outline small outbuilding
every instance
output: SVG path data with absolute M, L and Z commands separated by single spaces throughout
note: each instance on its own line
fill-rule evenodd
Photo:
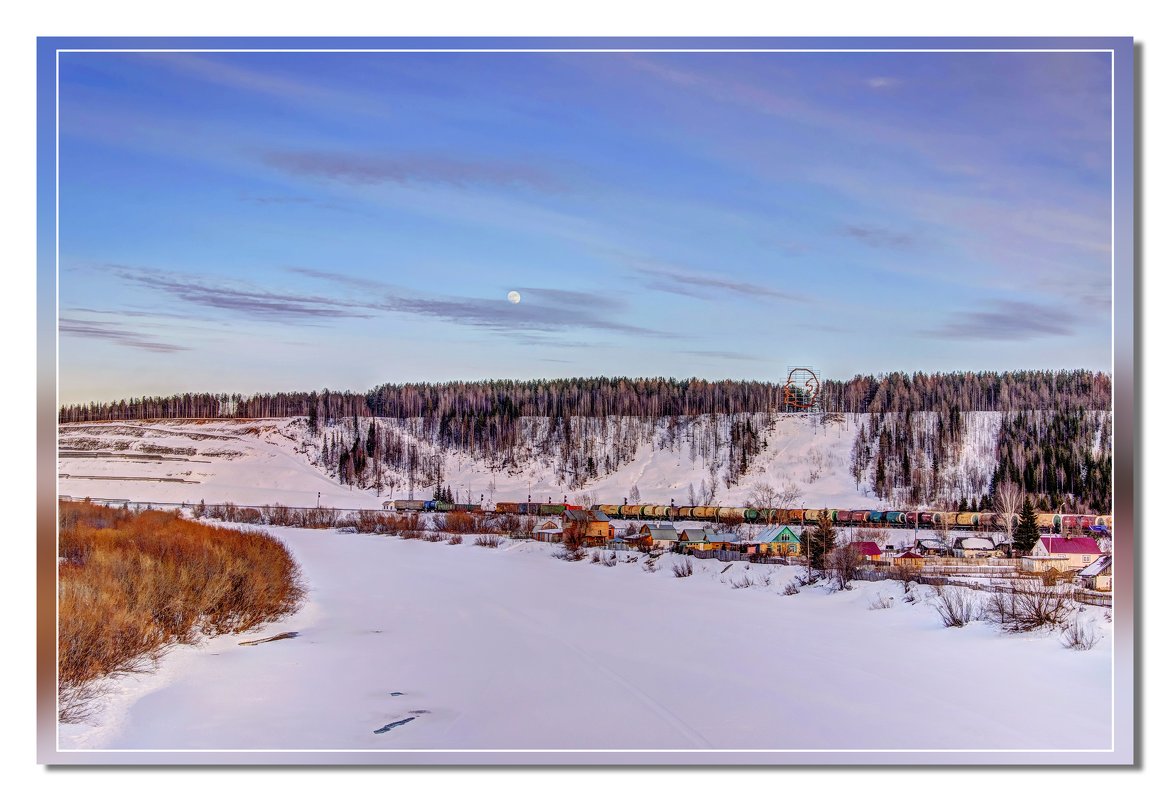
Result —
M 1077 574 L 1077 578 L 1085 588 L 1099 591 L 1112 592 L 1112 555 L 1102 555 L 1097 560 Z

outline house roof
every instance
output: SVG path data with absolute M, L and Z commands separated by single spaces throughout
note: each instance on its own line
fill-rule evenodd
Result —
M 1111 565 L 1112 559 L 1111 555 L 1103 555 L 1091 564 L 1079 572 L 1077 576 L 1086 577 L 1093 577 L 1104 574 L 1111 574 Z
M 853 548 L 866 556 L 881 556 L 881 550 L 877 543 L 872 541 L 859 541 L 848 543 L 847 547 Z
M 894 557 L 894 559 L 915 559 L 920 560 L 922 559 L 922 555 L 910 549 L 906 549 L 906 550 Z
M 707 538 L 715 533 L 712 529 L 706 528 L 699 529 L 693 528 L 683 529 L 681 534 L 686 536 L 687 540 L 693 542 L 708 541 Z
M 955 542 L 955 546 L 966 550 L 994 550 L 995 546 L 989 538 L 970 537 L 965 538 L 956 538 Z
M 673 525 L 662 523 L 646 523 L 641 526 L 641 529 L 647 529 L 651 533 L 655 533 L 659 531 L 675 532 L 675 528 Z
M 653 539 L 662 540 L 670 540 L 677 541 L 679 538 L 679 532 L 671 526 L 667 528 L 658 528 L 649 532 L 649 534 Z
M 775 526 L 766 528 L 759 533 L 756 538 L 756 542 L 761 543 L 784 542 L 799 542 L 799 537 L 787 526 Z
M 1058 537 L 1041 537 L 1040 541 L 1048 552 L 1052 554 L 1099 554 L 1100 550 L 1096 541 L 1091 537 L 1074 537 L 1070 538 Z
M 738 535 L 734 533 L 714 533 L 714 532 L 707 535 L 707 542 L 737 542 L 739 539 Z
M 937 539 L 921 539 L 916 541 L 916 547 L 923 547 L 933 549 L 943 549 L 946 547 L 944 543 Z
M 566 519 L 577 522 L 609 522 L 610 518 L 605 514 L 599 510 L 582 510 L 567 509 L 564 514 Z

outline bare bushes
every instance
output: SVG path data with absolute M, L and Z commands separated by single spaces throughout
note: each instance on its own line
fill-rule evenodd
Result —
M 799 593 L 800 584 L 796 581 L 791 581 L 784 587 L 783 594 L 789 596 L 800 594 Z
M 595 551 L 592 558 L 593 563 L 608 567 L 615 567 L 618 562 L 616 553 L 609 551 L 601 553 Z
M 443 534 L 437 531 L 427 531 L 422 534 L 421 539 L 427 542 L 439 542 L 444 540 Z
M 868 607 L 869 610 L 887 609 L 892 607 L 893 599 L 888 596 L 884 596 L 876 595 L 871 601 Z
M 747 588 L 755 585 L 755 581 L 750 574 L 745 573 L 738 576 L 733 576 L 729 583 L 732 588 L 737 589 Z
M 446 540 L 447 544 L 452 545 L 460 545 L 463 541 L 463 536 L 460 534 L 452 534 Z
M 1073 611 L 1074 605 L 1071 598 L 1058 587 L 1045 586 L 1042 581 L 1030 580 L 1013 587 L 1001 587 L 990 595 L 985 615 L 989 621 L 996 623 L 1005 631 L 1025 632 L 1045 628 L 1059 628 L 1064 627 Z
M 503 543 L 503 537 L 493 533 L 484 533 L 477 536 L 473 542 L 474 545 L 482 547 L 493 548 L 497 548 Z
M 435 530 L 457 534 L 468 535 L 476 533 L 493 533 L 497 529 L 485 519 L 463 511 L 454 511 L 444 514 L 436 515 L 433 521 Z
M 980 619 L 982 615 L 982 605 L 976 592 L 966 587 L 952 586 L 939 587 L 935 602 L 935 606 L 945 627 L 961 627 L 973 621 Z
M 297 565 L 282 543 L 269 535 L 218 528 L 180 518 L 177 513 L 150 511 L 132 515 L 111 510 L 69 510 L 63 504 L 60 531 L 61 555 L 67 557 L 59 563 L 58 608 L 59 661 L 58 688 L 63 700 L 62 719 L 80 719 L 90 683 L 109 674 L 137 669 L 171 644 L 194 642 L 199 636 L 243 631 L 293 612 L 299 607 L 305 592 Z
M 524 527 L 520 516 L 509 513 L 496 516 L 494 521 L 496 530 L 502 534 L 509 535 L 514 535 L 523 533 Z M 529 528 L 529 533 L 531 532 L 531 528 Z
M 679 578 L 688 577 L 693 575 L 693 566 L 691 560 L 688 558 L 684 558 L 683 560 L 675 562 L 672 566 L 672 570 L 675 577 Z
M 1098 631 L 1094 622 L 1077 615 L 1071 622 L 1064 626 L 1061 637 L 1061 642 L 1067 649 L 1084 651 L 1092 649 L 1096 643 L 1100 641 L 1102 635 Z
M 908 560 L 895 560 L 893 565 L 890 569 L 887 574 L 890 578 L 901 583 L 904 594 L 909 594 L 911 590 L 911 584 L 920 581 L 921 575 L 919 570 L 911 565 Z
M 852 547 L 847 546 L 834 549 L 825 556 L 825 568 L 832 586 L 840 590 L 851 590 L 851 583 L 856 577 L 861 567 L 864 563 L 864 558 L 858 550 Z
M 335 509 L 327 507 L 303 508 L 293 508 L 277 504 L 260 507 L 244 507 L 231 503 L 206 505 L 202 501 L 191 508 L 195 519 L 210 518 L 226 522 L 316 529 L 335 528 L 343 523 L 342 515 Z M 346 521 L 360 529 L 360 522 Z

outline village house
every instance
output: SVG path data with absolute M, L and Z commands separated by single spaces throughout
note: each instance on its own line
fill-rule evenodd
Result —
M 758 534 L 753 544 L 748 546 L 750 552 L 774 556 L 795 556 L 800 554 L 800 537 L 786 525 L 766 528 Z
M 558 520 L 549 519 L 539 524 L 533 531 L 533 538 L 541 542 L 560 543 L 563 539 L 563 529 Z
M 856 541 L 845 544 L 847 547 L 858 553 L 866 561 L 879 561 L 882 557 L 882 552 L 880 547 L 876 542 L 870 541 Z
M 608 516 L 599 510 L 577 510 L 567 509 L 564 514 L 564 532 L 582 533 L 588 544 L 603 544 L 614 539 L 615 533 L 615 528 Z
M 919 539 L 915 541 L 914 550 L 924 556 L 944 556 L 948 551 L 946 544 L 940 540 L 936 539 Z
M 1090 565 L 1079 572 L 1077 578 L 1085 588 L 1099 591 L 1112 592 L 1112 555 L 1103 555 Z
M 1080 537 L 1040 537 L 1031 551 L 1025 559 L 1025 570 L 1029 569 L 1028 562 L 1043 566 L 1033 572 L 1041 572 L 1051 569 L 1062 571 L 1074 570 L 1079 571 L 1093 563 L 1102 555 L 1095 539 L 1085 536 Z
M 892 562 L 895 567 L 905 567 L 915 570 L 919 570 L 923 568 L 925 564 L 925 559 L 922 554 L 912 549 L 908 549 L 892 558 Z
M 738 550 L 740 544 L 738 535 L 734 533 L 712 533 L 707 536 L 707 542 L 713 545 L 714 549 L 727 550 Z
M 649 536 L 651 540 L 651 547 L 670 550 L 679 542 L 679 532 L 671 525 L 655 523 L 646 523 L 639 530 L 639 535 Z
M 692 550 L 712 550 L 716 546 L 710 542 L 709 537 L 715 536 L 715 530 L 708 528 L 697 529 L 692 528 L 688 529 L 683 529 L 678 536 L 678 543 Z
M 951 556 L 962 558 L 985 558 L 994 556 L 998 553 L 996 547 L 990 539 L 981 537 L 956 537 L 953 541 Z

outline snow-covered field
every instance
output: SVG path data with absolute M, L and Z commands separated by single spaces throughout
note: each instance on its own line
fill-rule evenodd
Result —
M 799 568 L 693 560 L 695 575 L 676 579 L 666 555 L 653 573 L 620 554 L 616 567 L 553 559 L 554 545 L 509 542 L 499 550 L 393 538 L 274 528 L 302 565 L 310 588 L 307 605 L 296 615 L 260 630 L 172 649 L 150 673 L 115 678 L 89 721 L 60 727 L 60 746 L 67 749 L 820 749 L 1109 749 L 1111 736 L 1111 625 L 1102 609 L 1084 610 L 1104 638 L 1090 652 L 1065 649 L 1057 632 L 1008 636 L 987 623 L 944 629 L 926 587 L 908 604 L 898 584 L 857 582 L 853 591 L 830 593 L 819 587 L 783 594 Z M 164 502 L 316 505 L 379 509 L 386 496 L 341 485 L 313 464 L 301 420 L 62 425 L 59 494 Z M 741 494 L 755 480 L 798 482 L 809 505 L 874 508 L 848 474 L 855 421 L 818 428 L 794 416 L 779 421 Z M 684 453 L 645 446 L 631 462 L 588 488 L 602 501 L 620 498 L 636 482 L 646 499 L 683 495 L 700 475 Z M 495 500 L 515 499 L 563 492 L 537 464 L 515 475 L 484 475 L 481 466 L 451 454 L 444 469 L 449 484 L 476 488 L 495 480 Z M 238 644 L 284 632 L 298 636 L 250 646 Z
M 1008 635 L 985 623 L 945 629 L 923 588 L 916 603 L 904 602 L 900 584 L 858 582 L 852 591 L 830 593 L 818 587 L 782 594 L 798 568 L 694 560 L 695 575 L 676 579 L 665 555 L 654 573 L 643 569 L 644 556 L 612 566 L 552 559 L 555 546 L 526 542 L 488 548 L 319 531 L 274 529 L 302 565 L 311 592 L 302 611 L 265 629 L 172 650 L 153 673 L 118 678 L 89 722 L 60 727 L 60 747 L 67 749 L 885 749 L 1109 749 L 1111 734 L 1111 627 L 1102 610 L 1085 610 L 1104 637 L 1092 651 L 1068 651 L 1055 633 Z M 238 643 L 292 631 L 298 636 L 242 648 Z M 889 609 L 874 601 L 892 597 Z

